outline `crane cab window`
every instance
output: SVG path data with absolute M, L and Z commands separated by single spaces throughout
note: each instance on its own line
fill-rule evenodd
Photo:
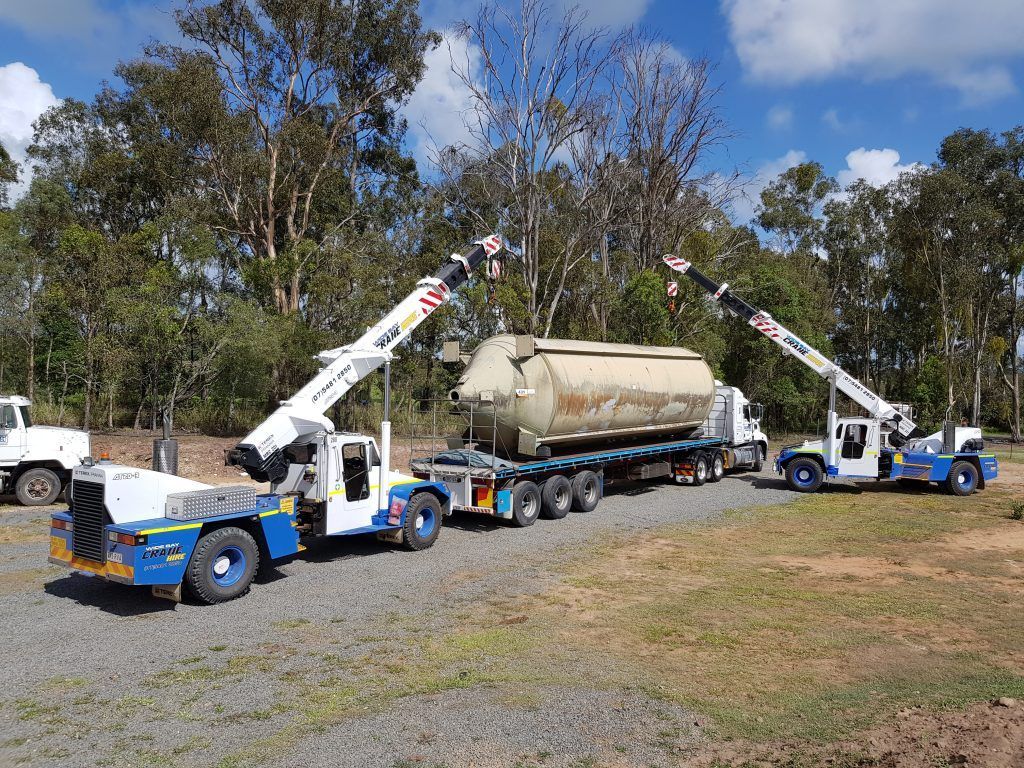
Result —
M 369 476 L 367 458 L 367 448 L 365 443 L 352 443 L 342 446 L 342 459 L 346 501 L 356 501 L 368 498 L 370 493 L 369 484 Z
M 842 458 L 851 459 L 859 459 L 863 458 L 866 446 L 867 436 L 867 425 L 861 424 L 850 424 L 846 426 L 842 442 L 841 453 Z

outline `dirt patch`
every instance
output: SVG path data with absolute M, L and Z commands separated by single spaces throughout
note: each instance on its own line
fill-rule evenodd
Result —
M 760 744 L 736 743 L 702 748 L 690 764 L 702 768 L 709 766 L 744 766 L 749 768 L 788 765 L 876 766 L 880 768 L 934 768 L 938 766 L 973 766 L 979 768 L 1018 768 L 1024 764 L 1024 704 L 1010 701 L 1011 706 L 1003 706 L 996 702 L 975 704 L 962 712 L 937 712 L 918 708 L 902 710 L 891 720 L 853 738 L 822 746 L 810 746 L 805 743 Z

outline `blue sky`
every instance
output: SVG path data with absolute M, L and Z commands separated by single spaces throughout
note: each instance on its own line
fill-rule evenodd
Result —
M 716 78 L 722 87 L 720 103 L 735 137 L 713 159 L 723 171 L 737 167 L 748 175 L 747 192 L 752 199 L 765 181 L 793 163 L 813 158 L 846 183 L 860 176 L 881 184 L 912 163 L 933 161 L 940 138 L 962 126 L 1002 131 L 1024 121 L 1024 1 L 1011 0 L 595 0 L 581 0 L 594 23 L 617 28 L 633 23 L 661 32 L 683 56 L 706 56 L 716 63 Z M 0 139 L 17 157 L 27 145 L 34 116 L 61 97 L 91 98 L 102 80 L 108 79 L 117 60 L 137 55 L 146 41 L 176 36 L 169 3 L 137 0 L 0 0 Z M 426 134 L 442 139 L 457 131 L 449 110 L 463 99 L 440 52 L 432 61 L 425 82 L 407 110 L 411 125 L 410 146 L 422 157 Z M 439 28 L 474 9 L 472 0 L 423 0 L 423 12 L 427 22 Z M 734 207 L 737 219 L 749 218 L 753 204 L 740 199 Z

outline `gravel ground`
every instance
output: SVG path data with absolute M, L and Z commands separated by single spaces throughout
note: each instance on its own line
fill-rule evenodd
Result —
M 614 741 L 616 765 L 660 765 L 650 745 L 671 732 L 673 745 L 658 752 L 664 757 L 693 737 L 695 715 L 667 707 L 636 692 L 590 690 L 586 685 L 541 690 L 527 703 L 497 699 L 486 685 L 473 685 L 436 694 L 393 698 L 384 707 L 306 732 L 281 699 L 299 680 L 308 685 L 384 659 L 399 644 L 428 632 L 449 632 L 455 621 L 484 602 L 549 588 L 561 577 L 556 570 L 576 551 L 619 533 L 636 532 L 662 525 L 712 519 L 727 509 L 782 502 L 795 498 L 778 478 L 767 473 L 727 476 L 721 483 L 696 489 L 665 484 L 627 485 L 612 490 L 596 511 L 516 529 L 486 517 L 455 515 L 432 550 L 413 554 L 366 537 L 313 540 L 305 553 L 260 580 L 247 597 L 215 607 L 157 601 L 143 591 L 69 573 L 46 563 L 45 511 L 0 505 L 0 658 L 4 659 L 4 689 L 0 696 L 0 765 L 210 765 L 283 728 L 294 731 L 282 765 L 393 766 L 411 764 L 458 766 L 575 765 L 604 756 Z

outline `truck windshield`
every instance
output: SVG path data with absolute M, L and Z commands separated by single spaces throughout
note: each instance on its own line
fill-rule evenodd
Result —
M 30 417 L 29 408 L 26 406 L 20 406 L 19 411 L 20 409 L 23 424 L 25 428 L 32 427 L 32 422 Z

